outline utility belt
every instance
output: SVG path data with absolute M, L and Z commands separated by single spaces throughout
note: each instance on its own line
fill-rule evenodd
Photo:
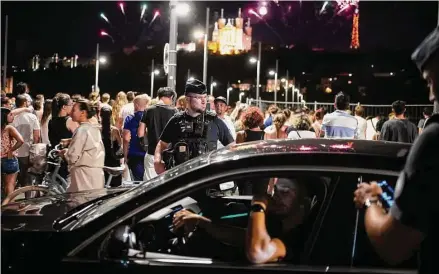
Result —
M 208 142 L 203 138 L 186 138 L 188 139 L 183 139 L 179 141 L 174 144 L 172 144 L 172 148 L 163 151 L 163 156 L 162 158 L 165 164 L 165 169 L 168 170 L 189 160 L 199 156 L 208 152 L 209 152 Z

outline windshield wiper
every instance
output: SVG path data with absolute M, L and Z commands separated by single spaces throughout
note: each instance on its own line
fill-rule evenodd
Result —
M 95 201 L 74 213 L 64 218 L 61 218 L 55 221 L 53 227 L 55 230 L 59 230 L 66 226 L 74 221 L 79 220 L 80 217 L 91 209 L 103 204 L 106 199 L 102 199 L 102 200 Z

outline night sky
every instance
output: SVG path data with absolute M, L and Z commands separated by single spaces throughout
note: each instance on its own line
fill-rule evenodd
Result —
M 145 32 L 150 44 L 162 45 L 168 41 L 168 19 L 169 2 L 147 2 L 148 8 L 145 18 L 150 21 L 153 10 L 161 10 L 161 17 L 148 28 L 148 21 L 143 25 L 139 23 L 141 2 L 126 2 L 127 23 L 115 2 L 19 2 L 2 2 L 2 44 L 4 35 L 4 15 L 9 14 L 9 57 L 12 62 L 25 58 L 27 59 L 37 53 L 43 56 L 50 56 L 57 51 L 62 56 L 76 54 L 83 56 L 92 56 L 95 50 L 95 45 L 98 40 L 105 49 L 116 51 L 137 41 L 143 28 L 147 28 Z M 253 17 L 253 39 L 274 44 L 305 44 L 330 50 L 345 51 L 349 49 L 350 33 L 353 20 L 347 16 L 332 17 L 330 11 L 322 16 L 318 14 L 323 2 L 279 2 L 279 6 L 270 1 L 269 14 L 266 18 L 269 25 L 281 36 L 282 41 L 264 24 Z M 360 42 L 362 50 L 366 51 L 386 48 L 403 49 L 412 49 L 437 25 L 437 2 L 360 2 Z M 205 7 L 211 7 L 212 15 L 224 7 L 226 17 L 236 17 L 238 7 L 242 7 L 245 13 L 250 7 L 256 7 L 257 2 L 212 2 L 191 2 L 193 9 L 190 18 L 182 19 L 179 25 L 179 40 L 188 42 L 192 40 L 190 34 L 196 26 L 203 27 L 205 20 Z M 116 40 L 114 45 L 109 38 L 98 37 L 101 29 L 107 30 Z M 103 11 L 114 25 L 113 30 L 98 16 Z

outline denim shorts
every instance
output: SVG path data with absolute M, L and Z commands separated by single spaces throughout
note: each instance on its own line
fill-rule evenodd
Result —
M 5 158 L 1 158 L 1 173 L 8 174 L 14 174 L 18 172 L 19 172 L 19 168 L 18 159 L 15 157 L 11 158 L 3 157 Z

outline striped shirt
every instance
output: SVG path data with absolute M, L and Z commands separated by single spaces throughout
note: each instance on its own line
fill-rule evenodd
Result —
M 358 122 L 356 118 L 345 111 L 337 110 L 333 112 L 324 116 L 322 124 L 322 129 L 325 133 L 325 138 L 337 138 L 354 139 L 358 139 L 357 132 Z

